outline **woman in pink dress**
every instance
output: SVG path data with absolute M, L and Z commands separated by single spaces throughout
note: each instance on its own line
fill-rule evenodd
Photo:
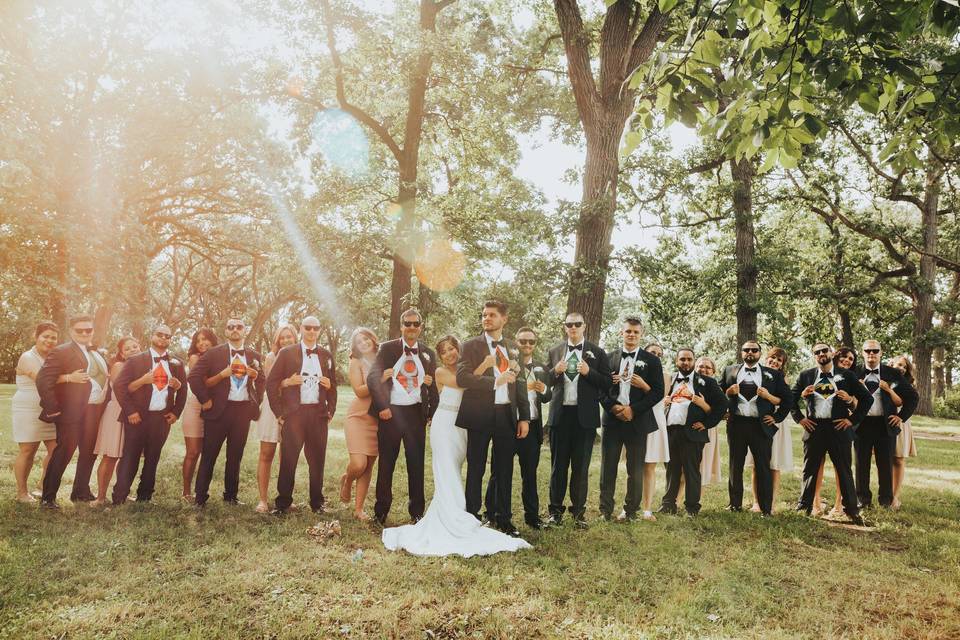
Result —
M 897 510 L 901 507 L 900 492 L 904 478 L 906 457 L 917 457 L 917 449 L 911 424 L 909 420 L 901 424 L 901 431 L 896 440 L 896 447 L 893 462 L 893 501 L 890 508 Z M 892 360 L 890 365 L 900 370 L 902 374 L 909 383 L 914 384 L 914 368 L 909 356 L 903 355 Z M 895 390 L 891 390 L 891 397 L 895 396 L 894 403 L 900 406 L 897 402 L 899 398 L 896 394 Z
M 192 490 L 195 470 L 202 450 L 204 430 L 200 404 L 189 388 L 181 423 L 184 439 L 186 452 L 182 466 L 182 500 L 189 502 L 193 500 Z M 216 335 L 211 329 L 204 327 L 197 330 L 192 337 L 188 353 L 188 369 L 192 368 L 203 354 L 210 348 L 218 344 L 218 339 Z
M 109 370 L 110 399 L 101 417 L 94 453 L 102 457 L 97 470 L 98 490 L 97 496 L 90 506 L 100 506 L 106 503 L 108 490 L 123 449 L 123 426 L 120 420 L 121 409 L 112 385 L 119 375 L 127 359 L 141 352 L 141 346 L 135 338 L 129 336 L 119 339 Z
M 260 444 L 257 471 L 257 478 L 259 498 L 255 511 L 259 513 L 266 513 L 270 512 L 269 499 L 269 487 L 272 465 L 280 438 L 280 426 L 267 401 L 262 405 L 260 418 L 255 422 L 255 428 Z M 271 349 L 265 357 L 263 375 L 268 376 L 280 349 L 297 343 L 300 339 L 296 328 L 291 323 L 279 328 L 274 334 Z
M 360 326 L 353 333 L 350 340 L 350 357 L 349 378 L 355 397 L 348 409 L 344 431 L 349 460 L 346 472 L 340 479 L 340 498 L 345 503 L 350 503 L 352 485 L 356 481 L 356 491 L 354 507 L 354 516 L 360 520 L 368 520 L 369 516 L 364 511 L 364 502 L 370 485 L 372 470 L 378 455 L 377 433 L 379 421 L 368 413 L 371 401 L 366 379 L 378 350 L 378 339 L 372 330 Z

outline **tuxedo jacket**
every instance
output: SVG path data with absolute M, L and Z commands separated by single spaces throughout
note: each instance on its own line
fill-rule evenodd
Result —
M 91 382 L 57 384 L 57 378 L 63 374 L 69 374 L 79 369 L 88 370 L 88 362 L 83 352 L 78 344 L 72 340 L 54 348 L 47 356 L 36 377 L 37 390 L 40 397 L 40 420 L 52 424 L 57 418 L 68 421 L 75 420 L 83 421 L 92 387 Z M 58 413 L 62 414 L 56 418 L 50 416 Z
M 892 415 L 897 415 L 904 421 L 908 420 L 913 414 L 919 401 L 919 396 L 913 385 L 908 382 L 898 369 L 883 364 L 879 366 L 881 380 L 886 381 L 902 400 L 902 406 L 898 408 L 894 404 L 889 394 L 883 391 L 879 392 L 883 410 L 883 417 L 891 436 L 899 435 L 901 428 L 890 425 L 885 419 Z M 866 374 L 866 368 L 864 367 L 855 371 L 857 377 L 862 380 Z
M 687 439 L 693 442 L 709 443 L 709 435 L 707 430 L 715 427 L 722 418 L 727 409 L 726 398 L 718 383 L 713 377 L 704 376 L 692 371 L 690 375 L 690 391 L 695 395 L 702 395 L 710 408 L 709 414 L 691 402 L 689 406 L 685 422 L 683 426 L 683 432 Z M 667 395 L 671 395 L 676 385 L 675 376 L 671 376 Z M 706 429 L 698 431 L 691 426 L 699 421 Z
M 212 387 L 206 388 L 206 379 L 220 372 L 230 364 L 230 344 L 226 342 L 210 348 L 201 356 L 188 375 L 189 386 L 201 405 L 205 404 L 208 400 L 212 400 L 213 404 L 210 409 L 200 411 L 203 419 L 216 420 L 221 416 L 228 403 L 230 386 L 232 382 L 229 377 L 220 381 Z M 263 374 L 262 355 L 246 344 L 244 350 L 248 366 L 257 370 L 258 375 L 255 381 L 248 377 L 246 383 L 251 421 L 259 418 L 264 387 L 266 382 Z
M 761 386 L 781 401 L 779 405 L 775 405 L 765 398 L 757 397 L 756 402 L 759 418 L 761 418 L 761 428 L 772 438 L 779 428 L 775 425 L 768 425 L 762 421 L 763 416 L 773 416 L 775 422 L 780 423 L 788 416 L 793 405 L 793 395 L 785 380 L 782 372 L 762 365 L 758 365 L 761 376 Z M 720 385 L 724 393 L 732 386 L 737 383 L 737 377 L 744 364 L 740 363 L 729 366 L 725 368 Z M 739 395 L 726 396 L 731 417 L 739 414 Z
M 650 387 L 648 393 L 631 385 L 629 392 L 629 405 L 633 412 L 633 420 L 625 422 L 616 418 L 610 410 L 615 404 L 619 404 L 620 384 L 611 382 L 609 393 L 610 400 L 605 407 L 602 421 L 605 428 L 615 428 L 630 429 L 641 435 L 655 432 L 658 428 L 652 409 L 664 396 L 664 379 L 661 361 L 657 357 L 639 348 L 632 372 L 641 377 Z M 613 374 L 622 373 L 622 349 L 618 348 L 609 352 L 607 356 Z
M 367 377 L 367 383 L 371 398 L 369 414 L 377 418 L 379 412 L 390 407 L 390 398 L 393 382 L 393 377 L 382 382 L 381 378 L 384 370 L 393 368 L 403 353 L 403 338 L 386 341 L 380 345 L 376 358 Z M 428 385 L 421 385 L 421 400 L 420 405 L 425 422 L 431 419 L 439 403 L 439 395 L 435 379 Z M 435 378 L 437 357 L 434 352 L 418 341 L 418 357 L 424 369 L 425 374 Z
M 577 404 L 578 422 L 582 428 L 595 430 L 601 426 L 600 407 L 610 408 L 609 387 L 611 383 L 611 372 L 606 353 L 600 347 L 584 340 L 582 358 L 589 368 L 588 374 L 577 377 Z M 567 344 L 566 340 L 548 351 L 548 365 L 547 370 L 553 394 L 547 426 L 554 427 L 558 425 L 563 408 L 565 386 L 572 383 L 565 373 L 555 374 L 554 367 L 562 360 L 566 360 Z
M 456 422 L 457 426 L 467 429 L 492 433 L 496 424 L 495 409 L 495 375 L 497 371 L 495 367 L 488 368 L 483 374 L 478 375 L 473 372 L 490 353 L 485 335 L 481 334 L 464 342 L 457 368 L 457 385 L 464 390 Z M 530 409 L 526 386 L 522 379 L 518 376 L 514 383 L 507 385 L 511 420 L 513 427 L 519 421 L 529 421 Z M 505 351 L 509 355 L 509 347 L 505 347 Z
M 151 352 L 147 350 L 128 359 L 124 364 L 113 386 L 113 391 L 121 408 L 120 420 L 126 425 L 128 416 L 137 413 L 144 418 L 149 410 L 153 386 L 152 384 L 143 385 L 131 393 L 128 389 L 129 384 L 136 379 L 153 370 L 155 365 Z M 183 361 L 171 355 L 168 363 L 171 375 L 181 382 L 180 388 L 174 392 L 171 388 L 167 395 L 167 400 L 164 413 L 172 412 L 179 418 L 185 405 L 187 394 L 187 378 L 185 366 Z
M 851 370 L 835 366 L 833 372 L 834 378 L 840 377 L 834 383 L 838 390 L 843 390 L 858 400 L 857 408 L 853 411 L 844 401 L 835 398 L 832 404 L 832 420 L 847 418 L 856 426 L 862 421 L 873 402 L 873 396 Z M 806 416 L 813 418 L 814 414 L 813 397 L 802 398 L 802 392 L 806 387 L 814 384 L 820 377 L 820 371 L 819 366 L 802 371 L 793 388 L 794 405 L 792 409 L 793 418 L 798 424 Z M 852 440 L 854 433 L 854 428 L 846 430 Z M 801 407 L 805 410 L 806 414 L 801 411 Z
M 535 379 L 540 382 L 544 383 L 546 388 L 543 393 L 537 392 L 536 397 L 534 401 L 537 408 L 537 412 L 541 425 L 545 422 L 543 410 L 543 404 L 549 403 L 553 396 L 549 373 L 545 365 L 536 361 L 532 361 L 528 364 L 521 364 L 524 378 L 528 372 L 532 372 Z M 531 411 L 531 429 L 533 426 L 533 414 Z M 525 385 L 521 385 L 524 394 L 526 394 Z
M 281 348 L 266 380 L 266 391 L 270 408 L 278 418 L 286 418 L 298 412 L 301 406 L 301 386 L 280 387 L 283 380 L 291 376 L 302 372 L 303 360 L 302 342 Z M 322 376 L 329 378 L 331 382 L 330 390 L 319 387 L 319 403 L 329 420 L 333 418 L 337 403 L 337 388 L 334 358 L 329 351 L 317 345 L 319 349 L 318 357 Z

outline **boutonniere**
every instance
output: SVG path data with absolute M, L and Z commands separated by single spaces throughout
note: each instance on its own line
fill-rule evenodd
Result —
M 768 379 L 772 379 L 773 377 L 771 373 L 765 371 L 762 376 Z
M 328 369 L 332 369 L 332 360 L 328 358 L 327 363 L 327 367 Z
M 429 354 L 425 352 L 424 352 L 421 354 L 423 359 L 427 362 L 431 362 L 431 358 Z
M 537 366 L 533 368 L 533 372 L 536 373 L 541 373 L 545 370 L 542 367 L 538 366 Z
M 705 385 L 705 382 L 703 378 L 701 377 L 697 377 L 696 380 L 697 384 L 704 385 Z
M 584 355 L 585 359 L 595 359 L 595 356 L 592 351 L 586 351 Z
M 899 383 L 897 382 L 895 382 L 890 385 L 891 389 L 895 389 L 898 385 Z
M 843 376 L 839 374 L 836 374 L 832 379 L 833 382 L 838 383 L 843 381 Z
M 641 360 L 641 361 L 636 362 L 635 367 L 641 370 L 645 368 L 647 363 L 646 362 Z
M 172 365 L 178 365 L 178 366 L 182 364 L 177 358 L 171 358 L 169 362 Z

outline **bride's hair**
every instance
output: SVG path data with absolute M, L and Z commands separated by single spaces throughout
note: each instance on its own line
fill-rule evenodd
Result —
M 461 351 L 461 345 L 459 340 L 455 336 L 447 334 L 441 338 L 436 345 L 435 350 L 438 357 L 442 357 L 444 346 L 449 343 L 452 346 L 459 352 Z

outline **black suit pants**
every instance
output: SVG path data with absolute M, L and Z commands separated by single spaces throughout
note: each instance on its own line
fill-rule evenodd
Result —
M 860 508 L 870 506 L 873 498 L 870 487 L 871 471 L 871 456 L 876 458 L 878 482 L 878 501 L 881 506 L 890 506 L 893 501 L 892 475 L 893 471 L 893 459 L 896 448 L 896 437 L 891 437 L 884 416 L 871 416 L 865 418 L 857 429 L 854 447 L 856 458 L 856 471 L 855 484 Z
M 687 512 L 692 515 L 699 513 L 702 484 L 700 468 L 704 443 L 691 441 L 685 432 L 686 426 L 668 426 L 668 440 L 670 460 L 665 464 L 666 474 L 666 488 L 661 504 L 665 511 L 676 512 L 681 475 L 685 480 L 685 495 L 684 506 Z
M 511 405 L 497 405 L 494 414 L 494 422 L 492 431 L 468 430 L 467 445 L 467 471 L 465 497 L 467 511 L 478 518 L 481 505 L 483 477 L 491 441 L 494 449 L 489 461 L 491 474 L 487 494 L 487 514 L 489 519 L 499 525 L 511 522 L 512 516 L 512 492 L 513 460 L 518 442 L 510 413 Z
M 195 485 L 195 494 L 196 504 L 204 505 L 209 497 L 209 489 L 217 459 L 225 441 L 227 445 L 223 499 L 227 501 L 237 500 L 239 488 L 240 466 L 249 431 L 251 407 L 249 401 L 229 401 L 218 419 L 204 419 L 204 440 Z
M 154 493 L 157 469 L 162 449 L 169 435 L 170 427 L 165 418 L 167 411 L 155 411 L 142 414 L 140 423 L 134 425 L 123 423 L 124 439 L 122 454 L 117 466 L 116 481 L 113 488 L 112 500 L 115 505 L 123 504 L 126 500 L 138 471 L 142 455 L 144 462 L 137 491 L 137 501 L 149 501 Z
M 291 506 L 297 465 L 302 450 L 307 461 L 309 473 L 309 497 L 311 509 L 320 509 L 324 504 L 323 486 L 325 458 L 328 436 L 328 419 L 325 407 L 318 404 L 300 406 L 299 410 L 287 417 L 282 427 L 280 466 L 277 484 L 276 508 L 282 511 Z
M 628 516 L 635 515 L 640 506 L 642 498 L 644 465 L 645 461 L 647 434 L 639 433 L 635 426 L 615 423 L 602 428 L 601 449 L 600 496 L 600 512 L 610 517 L 614 509 L 614 497 L 621 453 L 626 448 L 626 461 L 627 481 L 625 499 L 623 509 Z
M 540 509 L 537 480 L 537 472 L 543 439 L 543 431 L 542 422 L 538 419 L 529 421 L 529 431 L 527 437 L 522 439 L 516 439 L 516 457 L 519 463 L 522 485 L 521 491 L 525 522 L 529 524 L 539 522 L 540 518 L 539 513 Z M 495 502 L 497 487 L 495 468 L 496 464 L 492 458 L 491 463 L 491 476 L 488 483 L 485 499 L 485 506 L 489 520 L 495 520 L 496 513 Z
M 69 414 L 63 413 L 55 419 L 57 445 L 54 449 L 43 480 L 42 501 L 47 502 L 55 502 L 62 479 L 64 473 L 78 447 L 83 435 L 85 416 L 85 412 L 78 412 Z
M 386 421 L 380 420 L 377 437 L 379 453 L 376 490 L 375 515 L 380 522 L 385 521 L 392 505 L 393 495 L 393 476 L 401 445 L 404 449 L 408 482 L 408 513 L 414 520 L 422 517 L 425 510 L 424 477 L 425 444 L 426 440 L 425 422 L 421 403 L 406 406 L 390 404 L 393 419 Z
M 551 460 L 550 499 L 549 510 L 551 515 L 560 516 L 564 511 L 564 500 L 567 490 L 569 476 L 570 513 L 576 518 L 580 518 L 584 515 L 588 489 L 588 473 L 594 444 L 596 437 L 596 429 L 582 427 L 579 422 L 577 406 L 563 406 L 558 422 L 550 431 Z
M 804 456 L 802 490 L 797 510 L 811 511 L 816 485 L 816 477 L 826 454 L 828 454 L 833 462 L 840 485 L 841 496 L 844 510 L 849 516 L 856 516 L 859 512 L 853 475 L 851 468 L 850 441 L 848 433 L 836 429 L 831 419 L 815 419 L 815 429 L 804 442 Z
M 743 474 L 746 455 L 749 448 L 754 460 L 754 473 L 757 479 L 757 500 L 762 513 L 770 514 L 772 509 L 773 491 L 773 479 L 770 463 L 772 452 L 772 437 L 768 436 L 762 425 L 760 418 L 731 415 L 727 425 L 727 435 L 729 451 L 729 470 L 728 489 L 730 506 L 737 509 L 742 508 L 743 494 Z

